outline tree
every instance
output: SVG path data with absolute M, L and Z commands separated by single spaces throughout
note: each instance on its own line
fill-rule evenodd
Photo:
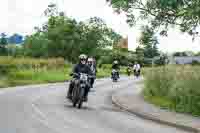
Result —
M 186 52 L 176 52 L 172 55 L 175 56 L 188 56 Z
M 49 56 L 48 47 L 48 40 L 46 39 L 44 34 L 42 33 L 36 33 L 30 36 L 27 36 L 23 46 L 23 51 L 24 49 L 23 55 L 37 58 L 38 56 L 38 58 L 41 57 L 47 57 Z
M 167 55 L 165 54 L 163 54 L 159 56 L 160 57 L 153 62 L 157 65 L 164 65 L 169 63 L 169 60 Z
M 144 49 L 140 46 L 139 45 L 136 49 L 136 51 L 137 61 L 141 64 L 145 63 L 144 62 Z
M 8 36 L 4 33 L 0 33 L 2 34 L 0 36 L 1 36 L 0 41 L 0 55 L 7 55 L 7 48 L 6 47 L 8 43 L 7 40 L 6 36 Z
M 141 36 L 139 39 L 140 46 L 142 46 L 144 50 L 144 57 L 147 58 L 152 58 L 159 55 L 159 52 L 157 46 L 158 42 L 157 37 L 153 34 L 155 34 L 153 29 L 148 26 L 144 26 L 142 29 Z
M 6 36 L 8 36 L 4 33 L 0 33 L 2 34 L 0 36 L 1 36 L 0 40 L 0 44 L 3 46 L 6 46 L 8 44 Z
M 85 21 L 81 21 L 79 22 L 72 18 L 67 17 L 63 12 L 59 13 L 56 5 L 52 4 L 45 10 L 45 14 L 48 19 L 48 21 L 41 26 L 43 27 L 35 27 L 36 33 L 26 39 L 25 44 L 26 54 L 30 56 L 39 57 L 63 57 L 69 61 L 76 62 L 78 57 L 82 52 L 90 56 L 99 57 L 102 51 L 109 46 L 112 46 L 121 36 L 108 27 L 105 23 L 101 18 L 95 17 L 89 19 Z
M 198 52 L 194 55 L 196 56 L 200 56 L 200 52 Z
M 139 19 L 143 19 L 148 20 L 154 28 L 162 28 L 162 31 L 159 33 L 162 35 L 167 35 L 167 30 L 171 24 L 179 27 L 181 31 L 186 32 L 187 32 L 191 35 L 195 35 L 194 36 L 198 34 L 197 29 L 197 28 L 200 24 L 200 1 L 198 0 L 107 0 L 116 11 L 119 12 L 123 11 L 126 13 L 127 17 L 127 21 L 130 25 L 134 24 L 137 17 L 135 12 L 139 11 L 140 13 Z
M 185 51 L 181 52 L 175 52 L 174 51 L 173 56 L 196 56 L 196 54 L 194 52 L 190 51 Z

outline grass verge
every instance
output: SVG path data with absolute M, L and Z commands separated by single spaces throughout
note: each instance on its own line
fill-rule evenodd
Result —
M 200 88 L 199 90 L 200 84 L 200 71 L 199 66 L 195 66 L 185 65 L 181 66 L 171 65 L 173 66 L 168 66 L 152 68 L 145 72 L 144 77 L 145 77 L 143 94 L 145 99 L 151 103 L 152 103 L 163 108 L 168 108 L 169 110 L 173 110 L 177 112 L 182 113 L 190 114 L 194 116 L 200 116 Z

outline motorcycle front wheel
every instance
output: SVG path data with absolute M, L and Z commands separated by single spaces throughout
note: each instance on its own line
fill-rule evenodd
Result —
M 78 109 L 81 109 L 82 108 L 83 100 L 84 96 L 85 88 L 80 88 L 79 95 Z

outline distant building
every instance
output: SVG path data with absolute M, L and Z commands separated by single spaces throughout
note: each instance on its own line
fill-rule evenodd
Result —
M 200 56 L 175 56 L 170 59 L 170 64 L 190 64 L 194 61 L 196 61 L 200 63 Z

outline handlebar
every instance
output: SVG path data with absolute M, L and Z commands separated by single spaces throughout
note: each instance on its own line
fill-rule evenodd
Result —
M 80 74 L 82 73 L 70 73 L 70 76 L 75 76 L 80 77 Z M 89 78 L 95 78 L 95 76 L 86 74 L 88 77 Z

